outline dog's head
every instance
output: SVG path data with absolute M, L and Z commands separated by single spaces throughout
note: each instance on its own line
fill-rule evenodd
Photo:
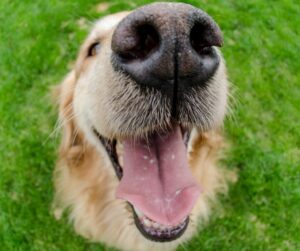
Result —
M 72 107 L 76 125 L 90 143 L 98 149 L 100 154 L 108 155 L 120 181 L 116 194 L 118 198 L 127 201 L 132 207 L 136 226 L 145 237 L 154 241 L 171 241 L 180 237 L 188 226 L 190 213 L 195 205 L 200 192 L 199 186 L 192 174 L 189 165 L 189 151 L 195 134 L 215 129 L 221 125 L 226 111 L 227 85 L 224 62 L 218 49 L 222 44 L 222 36 L 218 25 L 204 12 L 187 4 L 169 3 L 156 3 L 138 9 L 132 12 L 121 13 L 105 17 L 97 22 L 81 49 L 74 72 L 75 83 Z

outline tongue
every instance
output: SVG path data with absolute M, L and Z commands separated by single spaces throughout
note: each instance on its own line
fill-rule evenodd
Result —
M 176 225 L 187 217 L 195 204 L 200 190 L 188 167 L 187 154 L 180 128 L 176 127 L 170 133 L 163 135 L 155 134 L 151 136 L 146 140 L 132 139 L 128 139 L 123 142 L 124 150 L 124 154 L 123 177 L 120 182 L 117 192 L 117 197 L 128 201 L 136 208 L 141 211 L 152 220 L 165 225 Z

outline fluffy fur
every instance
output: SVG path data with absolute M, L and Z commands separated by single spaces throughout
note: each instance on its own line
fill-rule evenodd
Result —
M 56 193 L 54 205 L 57 218 L 64 209 L 68 208 L 71 220 L 77 233 L 93 241 L 99 241 L 123 250 L 137 251 L 160 250 L 172 250 L 185 241 L 192 237 L 200 223 L 207 220 L 210 213 L 210 205 L 219 192 L 225 193 L 227 189 L 227 182 L 230 176 L 228 171 L 218 168 L 216 163 L 220 155 L 220 151 L 224 146 L 223 139 L 219 131 L 225 113 L 227 90 L 227 83 L 224 63 L 222 62 L 213 80 L 215 90 L 207 90 L 207 98 L 215 98 L 219 95 L 218 104 L 210 104 L 216 110 L 211 112 L 215 117 L 211 119 L 209 128 L 193 128 L 188 147 L 189 164 L 195 177 L 201 186 L 202 192 L 197 203 L 190 216 L 190 223 L 184 235 L 175 241 L 164 243 L 159 243 L 147 240 L 136 228 L 131 210 L 126 202 L 115 198 L 115 193 L 119 182 L 115 174 L 107 153 L 90 129 L 91 124 L 97 126 L 97 130 L 106 137 L 120 139 L 128 134 L 139 135 L 152 128 L 146 127 L 147 121 L 142 119 L 136 128 L 132 128 L 124 122 L 129 110 L 134 111 L 126 101 L 131 97 L 143 100 L 141 107 L 136 114 L 142 116 L 144 107 L 152 107 L 154 126 L 164 127 L 164 119 L 171 112 L 158 94 L 148 95 L 149 99 L 145 101 L 143 96 L 134 86 L 129 79 L 113 71 L 109 61 L 111 52 L 110 46 L 112 33 L 117 23 L 129 13 L 120 13 L 105 18 L 97 23 L 81 49 L 77 61 L 76 66 L 67 76 L 58 88 L 57 97 L 59 104 L 59 115 L 63 129 L 63 135 L 59 153 L 59 158 L 55 171 L 55 187 Z M 87 51 L 94 42 L 101 40 L 101 50 L 97 58 L 86 58 Z M 188 105 L 195 108 L 203 103 L 194 101 Z M 161 102 L 159 106 L 153 108 L 154 102 Z M 96 81 L 97 86 L 90 84 L 91 79 Z M 101 79 L 102 83 L 98 83 L 96 79 Z M 128 87 L 124 93 L 124 84 Z M 148 118 L 152 118 L 152 114 L 148 114 Z

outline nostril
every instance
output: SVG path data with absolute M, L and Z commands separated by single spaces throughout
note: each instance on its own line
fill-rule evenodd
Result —
M 207 36 L 208 36 L 207 31 L 207 27 L 199 23 L 196 23 L 191 30 L 190 35 L 190 42 L 193 49 L 200 55 L 206 55 L 210 53 L 212 49 L 212 45 L 209 40 Z
M 119 51 L 119 56 L 126 61 L 137 60 L 135 59 L 140 59 L 142 60 L 146 58 L 158 49 L 160 43 L 160 39 L 159 35 L 157 31 L 152 25 L 148 24 L 144 24 L 135 28 L 131 38 L 134 42 L 134 46 L 131 47 L 124 50 Z

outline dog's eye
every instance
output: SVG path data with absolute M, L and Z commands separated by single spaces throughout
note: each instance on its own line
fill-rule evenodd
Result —
M 94 42 L 96 43 L 93 43 L 90 47 L 88 51 L 88 55 L 86 56 L 90 57 L 94 56 L 98 54 L 100 49 L 100 43 L 98 42 Z

